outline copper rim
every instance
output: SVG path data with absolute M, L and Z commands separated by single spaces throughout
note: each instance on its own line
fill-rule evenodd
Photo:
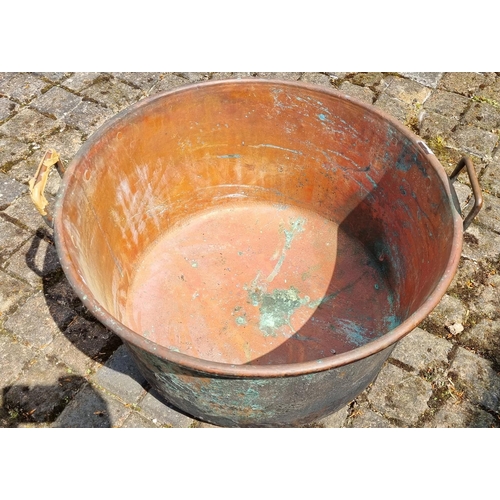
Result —
M 446 292 L 456 272 L 461 254 L 463 234 L 463 221 L 453 204 L 448 178 L 443 167 L 433 153 L 426 156 L 427 160 L 438 176 L 446 193 L 450 210 L 453 215 L 453 241 L 447 265 L 437 285 L 427 299 L 416 311 L 397 327 L 375 340 L 363 346 L 319 360 L 288 364 L 262 366 L 254 365 L 237 365 L 208 361 L 173 351 L 147 340 L 118 321 L 95 300 L 90 289 L 86 286 L 73 263 L 66 246 L 66 235 L 62 226 L 64 197 L 74 171 L 93 145 L 117 124 L 140 109 L 151 105 L 157 100 L 175 94 L 191 91 L 200 87 L 223 85 L 227 83 L 248 84 L 278 85 L 303 88 L 317 91 L 349 101 L 390 124 L 416 145 L 423 140 L 401 124 L 394 118 L 373 106 L 334 90 L 297 82 L 261 79 L 242 79 L 240 80 L 222 80 L 186 85 L 148 97 L 122 111 L 110 119 L 94 133 L 80 149 L 69 165 L 63 179 L 54 214 L 54 232 L 56 247 L 61 264 L 68 280 L 80 299 L 96 318 L 125 341 L 175 364 L 200 372 L 230 377 L 256 377 L 261 378 L 291 376 L 319 372 L 346 365 L 379 352 L 395 343 L 409 333 L 431 313 Z

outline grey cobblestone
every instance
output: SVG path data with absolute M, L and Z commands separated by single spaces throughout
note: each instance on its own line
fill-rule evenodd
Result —
M 25 104 L 31 100 L 36 96 L 40 95 L 43 90 L 48 87 L 47 83 L 36 77 L 27 73 L 19 73 L 0 83 L 0 93 L 10 99 L 18 102 L 21 104 Z
M 415 425 L 419 419 L 428 408 L 427 404 L 432 394 L 432 385 L 419 377 L 390 364 L 388 364 L 380 373 L 376 380 L 373 384 L 367 396 L 370 404 L 375 410 L 389 419 L 396 419 L 406 425 Z
M 500 254 L 500 235 L 491 231 L 482 228 L 476 225 L 469 227 L 464 237 L 462 256 L 471 260 L 480 261 L 483 259 L 496 259 Z
M 466 98 L 460 95 L 450 92 L 437 90 L 426 100 L 423 106 L 425 110 L 440 114 L 446 116 L 454 118 L 458 120 L 464 112 L 468 106 L 470 101 Z
M 499 421 L 489 413 L 470 404 L 466 403 L 461 404 L 457 401 L 448 401 L 445 405 L 436 412 L 432 421 L 425 424 L 424 427 L 441 428 L 482 428 L 499 427 Z
M 30 291 L 30 287 L 21 281 L 10 276 L 0 270 L 0 321 L 2 316 L 10 310 L 21 300 L 29 295 Z
M 12 164 L 29 155 L 30 153 L 29 145 L 21 142 L 16 139 L 5 137 L 0 137 L 0 169 L 4 169 Z
M 157 72 L 158 73 L 131 72 L 116 72 L 111 74 L 120 80 L 132 85 L 137 88 L 143 91 L 148 92 L 156 83 L 160 78 L 162 74 Z M 189 78 L 184 78 L 185 83 L 189 83 Z
M 297 80 L 300 78 L 301 81 L 308 83 L 325 86 L 327 87 L 331 87 L 331 82 L 329 76 L 321 73 L 306 73 L 302 75 L 299 73 L 295 73 L 290 79 Z M 284 79 L 279 76 L 278 75 L 277 78 Z M 280 75 L 282 74 L 277 74 Z
M 12 254 L 26 241 L 29 236 L 29 233 L 8 221 L 0 218 L 0 265 Z
M 436 112 L 424 110 L 419 116 L 420 120 L 420 127 L 419 131 L 421 136 L 425 139 L 429 138 L 444 137 L 448 137 L 452 130 L 456 128 L 460 122 L 459 118 L 450 117 Z
M 103 124 L 105 120 L 114 114 L 112 111 L 105 108 L 92 102 L 87 101 L 83 101 L 66 114 L 63 119 L 66 124 L 78 129 L 88 135 L 92 134 L 99 126 Z
M 431 94 L 431 89 L 414 81 L 409 80 L 395 76 L 389 76 L 381 81 L 380 86 L 384 94 L 408 105 L 414 105 L 418 103 L 425 103 Z
M 101 76 L 99 73 L 91 72 L 81 72 L 77 73 L 62 81 L 62 85 L 70 90 L 79 92 L 89 86 Z
M 46 149 L 54 148 L 68 164 L 89 135 L 116 112 L 146 96 L 198 81 L 251 77 L 299 80 L 332 88 L 372 103 L 423 136 L 449 174 L 463 155 L 471 155 L 484 192 L 485 206 L 466 232 L 458 271 L 446 295 L 421 325 L 399 342 L 374 383 L 341 411 L 312 423 L 310 427 L 336 428 L 431 427 L 500 427 L 500 295 L 500 155 L 500 73 L 491 73 L 267 73 L 241 72 L 211 73 L 0 73 L 0 214 L 0 425 L 8 427 L 213 427 L 183 414 L 157 397 L 137 369 L 121 340 L 91 317 L 63 275 L 53 243 L 41 236 L 50 232 L 31 203 L 26 187 Z M 464 172 L 454 184 L 462 206 L 471 194 L 468 177 Z M 50 202 L 60 187 L 60 178 L 52 171 L 45 193 Z M 447 327 L 460 323 L 465 329 L 452 335 Z
M 491 368 L 491 363 L 470 352 L 465 349 L 460 347 L 450 367 L 450 374 L 456 388 L 465 392 L 465 396 L 471 403 L 479 405 L 487 410 L 499 412 L 500 408 L 500 376 Z
M 500 197 L 500 158 L 494 157 L 493 161 L 487 166 L 481 177 L 481 184 L 484 190 L 484 191 L 497 197 Z
M 469 154 L 476 155 L 483 158 L 491 156 L 494 149 L 498 142 L 498 135 L 472 126 L 459 126 L 453 135 L 449 139 L 450 146 L 460 149 Z
M 295 81 L 301 79 L 303 74 L 299 72 L 260 72 L 256 74 L 260 78 L 271 79 L 286 80 L 290 80 Z M 317 78 L 317 77 L 321 78 L 322 75 L 319 73 L 309 73 L 313 78 Z
M 19 107 L 19 105 L 12 101 L 6 98 L 2 97 L 0 97 L 0 123 L 2 122 L 14 114 L 14 113 Z
M 54 423 L 52 427 L 59 428 L 99 428 L 120 427 L 130 415 L 132 410 L 108 395 L 94 388 L 88 383 L 65 408 Z
M 465 113 L 463 118 L 464 122 L 487 131 L 494 133 L 500 128 L 500 109 L 487 102 L 479 102 L 472 102 L 469 108 Z
M 487 74 L 470 72 L 461 72 L 459 73 L 445 73 L 439 83 L 438 88 L 466 96 L 467 97 L 471 97 L 479 91 L 481 87 L 487 85 L 495 80 L 495 75 L 491 73 Z
M 4 399 L 4 406 L 21 414 L 26 422 L 48 422 L 53 421 L 67 403 L 76 393 L 84 382 L 82 378 L 71 375 L 62 363 L 52 363 L 43 357 L 38 357 L 30 362 L 29 366 L 10 388 L 6 388 Z
M 123 400 L 136 404 L 145 392 L 144 386 L 146 382 L 143 376 L 138 370 L 131 357 L 127 349 L 124 345 L 119 347 L 113 355 L 108 361 L 92 378 L 95 383 Z
M 3 333 L 0 333 L 0 379 L 3 385 L 2 390 L 0 393 L 0 405 L 3 405 L 3 397 L 5 390 L 5 388 L 11 386 L 18 379 L 22 372 L 24 367 L 29 363 L 33 355 L 32 351 L 27 347 Z
M 349 82 L 343 82 L 338 89 L 346 94 L 371 104 L 373 103 L 375 96 L 374 92 L 367 87 L 363 87 L 358 85 L 354 85 Z
M 55 120 L 47 117 L 33 110 L 25 108 L 9 120 L 4 123 L 0 128 L 0 133 L 18 140 L 25 142 L 33 142 L 48 135 L 56 130 L 61 125 Z
M 32 235 L 15 254 L 10 257 L 5 266 L 5 268 L 9 273 L 17 276 L 23 279 L 35 287 L 40 286 L 44 277 L 59 269 L 60 265 L 55 246 L 44 239 Z
M 13 179 L 11 177 L 0 172 L 0 210 L 6 207 L 20 196 L 27 191 L 27 187 Z
M 31 297 L 11 315 L 7 319 L 4 324 L 5 329 L 24 343 L 39 348 L 43 348 L 48 345 L 53 341 L 54 337 L 59 331 L 59 325 L 65 323 L 67 324 L 75 314 L 72 310 L 62 307 L 54 308 L 49 306 L 43 293 L 39 291 Z M 43 318 L 42 322 L 39 318 Z
M 55 119 L 61 119 L 70 111 L 74 109 L 82 100 L 82 98 L 71 93 L 59 87 L 53 87 L 47 92 L 33 101 L 29 106 L 43 114 L 48 115 Z
M 171 407 L 156 394 L 154 390 L 150 390 L 138 404 L 141 410 L 141 414 L 148 418 L 157 425 L 174 427 L 177 428 L 187 428 L 193 426 L 195 421 L 191 417 L 187 416 Z
M 448 366 L 448 355 L 452 347 L 451 343 L 441 338 L 437 338 L 429 333 L 419 328 L 418 327 L 398 343 L 391 355 L 392 358 L 404 363 L 418 372 L 431 368 Z
M 354 428 L 394 428 L 395 426 L 389 420 L 375 412 L 371 410 L 365 406 L 361 406 L 355 410 L 349 422 L 348 426 Z
M 436 72 L 403 72 L 402 75 L 407 77 L 423 85 L 433 88 L 437 87 L 444 73 Z
M 126 84 L 118 80 L 102 80 L 85 89 L 82 94 L 94 100 L 110 109 L 115 113 L 120 111 L 131 104 L 134 103 L 143 95 L 141 91 Z

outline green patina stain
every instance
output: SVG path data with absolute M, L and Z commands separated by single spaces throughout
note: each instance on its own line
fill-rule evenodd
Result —
M 239 316 L 235 318 L 236 323 L 243 326 L 247 324 L 248 323 L 245 315 L 241 316 Z
M 277 330 L 281 327 L 287 325 L 293 330 L 290 323 L 291 317 L 297 309 L 309 302 L 309 297 L 300 298 L 299 291 L 294 287 L 287 289 L 276 289 L 271 293 L 267 293 L 261 290 L 255 290 L 248 295 L 253 305 L 259 305 L 260 318 L 259 323 L 259 328 L 265 336 L 277 337 Z

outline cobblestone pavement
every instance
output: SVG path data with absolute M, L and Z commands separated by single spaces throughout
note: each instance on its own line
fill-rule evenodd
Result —
M 381 108 L 425 139 L 449 174 L 463 154 L 471 156 L 479 175 L 485 198 L 485 206 L 466 232 L 459 270 L 446 295 L 431 315 L 397 345 L 375 382 L 344 409 L 313 424 L 317 427 L 500 427 L 500 146 L 500 73 L 47 73 L 0 73 L 0 426 L 5 427 L 211 427 L 179 412 L 160 401 L 138 372 L 121 340 L 95 320 L 79 301 L 61 270 L 50 232 L 30 201 L 27 184 L 46 149 L 55 148 L 67 164 L 83 143 L 106 119 L 143 97 L 191 82 L 232 77 L 259 77 L 299 80 L 334 88 Z M 457 192 L 464 207 L 472 196 L 467 177 L 460 175 Z M 46 190 L 52 200 L 57 193 L 60 179 L 51 173 Z

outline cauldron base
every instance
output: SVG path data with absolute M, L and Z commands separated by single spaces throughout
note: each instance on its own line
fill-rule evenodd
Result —
M 351 350 L 380 336 L 397 326 L 393 294 L 382 271 L 381 264 L 360 241 L 346 234 L 339 225 L 312 211 L 288 205 L 237 200 L 193 215 L 164 233 L 139 260 L 128 296 L 126 318 L 127 326 L 147 338 L 170 349 L 199 358 L 227 363 L 264 365 L 292 363 L 320 359 Z

